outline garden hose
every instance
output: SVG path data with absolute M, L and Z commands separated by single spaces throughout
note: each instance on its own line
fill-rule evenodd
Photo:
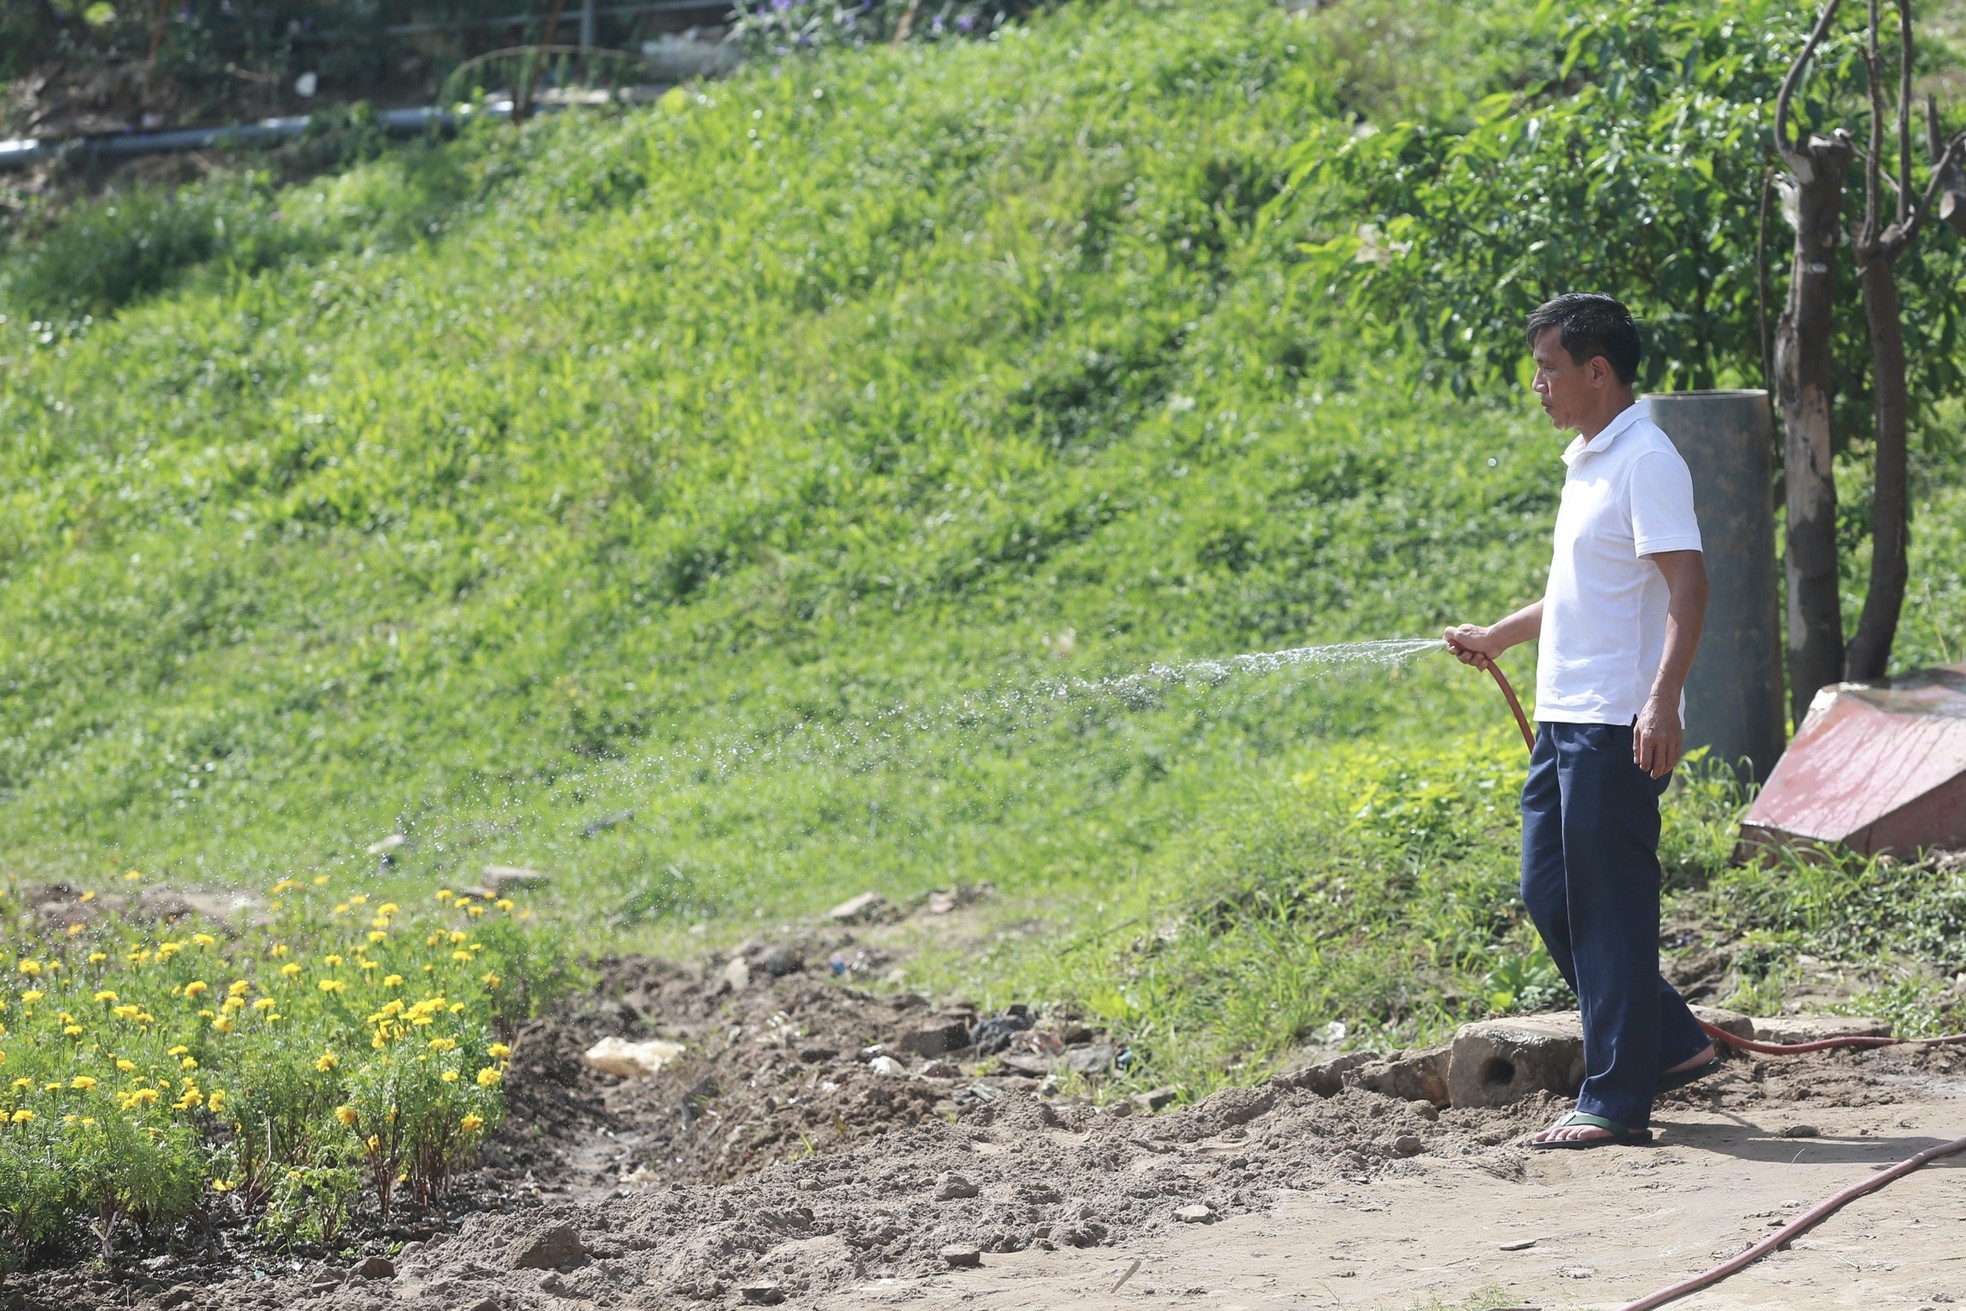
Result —
M 1781 1249 L 1850 1202 L 1934 1161 L 1966 1150 L 1966 1136 L 1928 1149 L 1827 1197 L 1773 1233 L 1720 1265 L 1619 1307 L 1618 1311 L 1650 1311 L 1725 1279 L 1769 1253 Z M 1966 1034 L 1920 1039 L 1854 1035 L 1844 1035 L 1797 1043 L 1768 1043 L 1741 1038 L 1702 1020 L 1701 1027 L 1714 1041 L 1756 1053 L 1783 1055 L 1839 1048 L 1861 1048 L 1903 1045 L 1932 1046 L 1966 1043 Z M 1534 734 L 1507 677 L 1491 658 L 1485 665 L 1503 692 L 1532 753 L 1534 749 Z

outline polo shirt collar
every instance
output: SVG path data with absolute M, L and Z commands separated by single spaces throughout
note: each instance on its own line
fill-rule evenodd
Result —
M 1561 457 L 1566 466 L 1572 466 L 1583 454 L 1600 452 L 1608 447 L 1619 434 L 1641 419 L 1649 418 L 1649 399 L 1639 399 L 1622 411 L 1594 437 L 1587 441 L 1579 434 L 1563 452 Z

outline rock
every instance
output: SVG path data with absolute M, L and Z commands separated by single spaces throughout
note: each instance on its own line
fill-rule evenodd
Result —
M 1131 1099 L 1110 1102 L 1103 1109 L 1106 1115 L 1123 1118 L 1135 1114 L 1137 1109 Z
M 1737 1037 L 1751 1040 L 1755 1038 L 1755 1021 L 1744 1013 L 1698 1005 L 1689 1007 L 1696 1019 Z M 1723 1043 L 1720 1050 L 1726 1050 Z
M 574 1228 L 566 1224 L 555 1224 L 546 1227 L 514 1244 L 511 1250 L 510 1266 L 514 1269 L 566 1270 L 584 1264 L 587 1254 Z
M 1163 1086 L 1141 1093 L 1133 1094 L 1130 1099 L 1135 1106 L 1143 1112 L 1152 1113 L 1162 1109 L 1178 1100 L 1178 1093 L 1174 1088 Z
M 888 902 L 879 894 L 869 890 L 837 905 L 827 913 L 830 920 L 843 924 L 874 922 L 884 917 L 888 910 Z
M 738 1286 L 738 1292 L 744 1303 L 759 1305 L 774 1305 L 784 1301 L 786 1295 L 780 1284 L 773 1280 L 760 1280 Z
M 502 1305 L 496 1298 L 486 1297 L 463 1309 L 463 1311 L 504 1311 Z
M 1022 1006 L 1014 1006 L 1002 1016 L 986 1019 L 976 1024 L 970 1034 L 970 1040 L 979 1056 L 994 1055 L 1006 1049 L 1016 1033 L 1029 1030 L 1033 1025 L 1033 1017 Z
M 316 1275 L 309 1285 L 310 1291 L 317 1294 L 331 1291 L 340 1287 L 345 1277 L 344 1272 L 331 1270 L 322 1272 Z
M 1436 1122 L 1439 1117 L 1439 1108 L 1435 1103 L 1429 1100 L 1416 1100 L 1409 1101 L 1408 1110 L 1420 1119 L 1430 1122 Z
M 1344 1086 L 1357 1087 L 1410 1101 L 1421 1100 L 1438 1105 L 1449 1105 L 1448 1075 L 1451 1062 L 1451 1047 L 1442 1046 L 1392 1060 L 1376 1061 L 1356 1067 L 1342 1078 Z
M 1849 1036 L 1886 1037 L 1892 1035 L 1889 1021 L 1871 1017 L 1812 1015 L 1804 1014 L 1778 1017 L 1755 1017 L 1752 1021 L 1755 1039 L 1762 1042 L 1784 1044 L 1809 1042 L 1831 1037 Z
M 631 1042 L 615 1037 L 605 1037 L 584 1052 L 584 1061 L 596 1071 L 625 1079 L 643 1077 L 655 1074 L 686 1051 L 685 1044 L 660 1039 L 637 1042 Z
M 1012 1054 L 1001 1057 L 999 1062 L 1003 1069 L 1011 1073 L 1035 1077 L 1043 1077 L 1051 1072 L 1052 1062 L 1045 1057 L 1025 1054 Z
M 482 868 L 481 880 L 484 886 L 493 893 L 494 897 L 503 896 L 514 890 L 539 887 L 550 881 L 551 875 L 537 869 L 488 864 Z
M 750 968 L 743 958 L 739 956 L 733 958 L 727 963 L 722 972 L 723 981 L 733 993 L 742 992 L 748 988 L 750 981 Z
M 1087 1076 L 1103 1074 L 1112 1070 L 1118 1053 L 1113 1045 L 1104 1043 L 1095 1043 L 1068 1050 L 1065 1055 L 1065 1069 Z
M 1353 1052 L 1278 1075 L 1275 1081 L 1283 1086 L 1304 1089 L 1323 1097 L 1335 1096 L 1342 1088 L 1344 1075 L 1380 1058 L 1371 1053 Z
M 179 1284 L 158 1295 L 154 1304 L 160 1311 L 169 1311 L 173 1308 L 185 1306 L 194 1302 L 199 1290 L 198 1286 L 193 1284 Z
M 1398 1157 L 1410 1157 L 1418 1155 L 1423 1149 L 1424 1145 L 1421 1139 L 1417 1135 L 1411 1134 L 1402 1134 L 1393 1139 L 1392 1150 Z
M 944 1246 L 940 1251 L 941 1258 L 949 1267 L 980 1267 L 982 1262 L 980 1249 L 974 1246 L 962 1245 Z
M 1175 1209 L 1174 1214 L 1176 1220 L 1185 1223 L 1211 1223 L 1217 1217 L 1213 1207 L 1206 1203 L 1183 1205 Z
M 1455 1107 L 1496 1107 L 1510 1105 L 1540 1090 L 1566 1096 L 1574 1094 L 1584 1078 L 1581 1020 L 1574 1011 L 1479 1022 L 1465 1025 L 1457 1032 L 1451 1048 L 1448 1076 L 1449 1103 Z
M 1557 1268 L 1560 1277 L 1579 1280 L 1591 1278 L 1597 1273 L 1595 1267 L 1584 1265 L 1568 1265 Z
M 803 969 L 803 956 L 794 948 L 781 944 L 776 944 L 765 949 L 758 958 L 758 963 L 763 972 L 773 977 L 783 977 Z
M 939 1179 L 933 1195 L 935 1201 L 945 1201 L 978 1197 L 981 1189 L 961 1174 L 953 1172 L 945 1172 Z
M 890 1056 L 880 1055 L 873 1058 L 868 1064 L 868 1068 L 875 1074 L 886 1076 L 906 1076 L 908 1070 L 901 1062 Z
M 394 854 L 409 846 L 409 837 L 400 833 L 391 833 L 371 844 L 366 849 L 366 855 L 383 858 L 387 862 L 393 861 Z
M 1793 1139 L 1807 1139 L 1819 1137 L 1820 1131 L 1817 1126 L 1806 1124 L 1796 1124 L 1785 1128 L 1780 1132 L 1781 1137 Z
M 389 1259 L 379 1255 L 370 1255 L 354 1266 L 354 1274 L 365 1279 L 393 1279 L 397 1273 L 395 1264 Z
M 903 1032 L 895 1045 L 902 1051 L 928 1057 L 933 1057 L 968 1046 L 970 1039 L 968 1022 L 962 1017 L 953 1015 L 942 1015 L 929 1018 Z
M 1534 1238 L 1527 1238 L 1506 1242 L 1499 1245 L 1499 1250 L 1506 1252 L 1526 1250 L 1534 1247 L 1538 1240 Z
M 951 1079 L 961 1077 L 962 1072 L 960 1066 L 945 1060 L 936 1060 L 926 1063 L 918 1073 L 923 1077 Z

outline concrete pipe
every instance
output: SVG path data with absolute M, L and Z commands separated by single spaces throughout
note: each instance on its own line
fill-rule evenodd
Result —
M 1687 748 L 1703 745 L 1743 777 L 1764 781 L 1786 745 L 1786 724 L 1771 470 L 1772 418 L 1765 390 L 1671 392 L 1649 396 L 1653 420 L 1670 436 L 1690 468 L 1711 593 L 1702 640 L 1685 692 Z

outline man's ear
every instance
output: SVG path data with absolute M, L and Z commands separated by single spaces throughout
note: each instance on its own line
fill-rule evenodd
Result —
M 1608 358 L 1598 354 L 1591 358 L 1588 365 L 1593 386 L 1602 386 L 1613 374 Z

